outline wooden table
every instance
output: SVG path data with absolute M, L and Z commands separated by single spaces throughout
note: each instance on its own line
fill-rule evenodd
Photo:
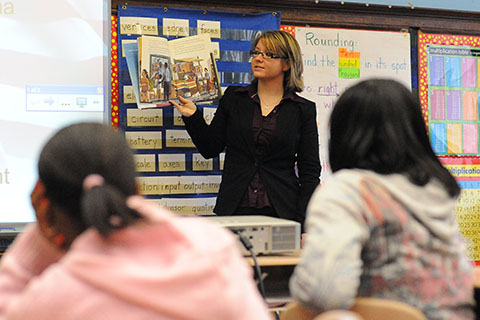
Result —
M 261 255 L 256 257 L 258 263 L 261 267 L 266 266 L 294 266 L 298 264 L 300 257 L 301 252 L 300 250 L 296 252 L 286 253 L 280 253 L 269 255 Z M 247 261 L 254 267 L 254 261 L 252 257 L 246 256 Z

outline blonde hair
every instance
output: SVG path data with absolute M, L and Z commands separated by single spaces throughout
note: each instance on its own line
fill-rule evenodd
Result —
M 269 31 L 266 31 L 257 36 L 253 42 L 251 48 L 254 50 L 260 39 L 267 50 L 275 54 L 285 57 L 290 67 L 285 73 L 284 78 L 284 89 L 290 91 L 299 92 L 303 92 L 303 65 L 302 56 L 299 44 L 296 40 L 290 33 L 280 30 L 273 30 Z

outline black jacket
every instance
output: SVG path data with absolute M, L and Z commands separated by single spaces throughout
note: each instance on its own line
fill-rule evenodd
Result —
M 245 87 L 229 86 L 220 101 L 219 106 L 210 125 L 206 124 L 200 111 L 187 118 L 183 117 L 188 132 L 200 153 L 206 158 L 216 157 L 226 148 L 226 154 L 221 183 L 214 212 L 219 215 L 230 215 L 234 213 L 257 169 L 266 188 L 270 201 L 279 217 L 297 221 L 303 224 L 307 204 L 313 192 L 319 183 L 320 170 L 318 135 L 315 104 L 294 94 L 292 99 L 283 99 L 277 109 L 279 113 L 277 127 L 266 155 L 260 159 L 256 157 L 252 129 L 254 108 L 259 108 L 258 103 L 251 98 Z M 295 163 L 298 169 L 298 178 L 296 172 Z

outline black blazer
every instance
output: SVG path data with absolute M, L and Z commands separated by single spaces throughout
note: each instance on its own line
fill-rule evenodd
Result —
M 216 157 L 226 148 L 226 154 L 221 183 L 214 212 L 219 215 L 231 215 L 236 210 L 257 170 L 265 186 L 272 205 L 280 218 L 298 221 L 303 225 L 306 207 L 313 192 L 319 183 L 321 167 L 319 159 L 319 147 L 315 104 L 294 94 L 292 99 L 284 98 L 277 108 L 279 113 L 276 130 L 265 156 L 258 158 L 255 154 L 255 148 L 252 131 L 254 108 L 260 107 L 251 97 L 245 87 L 229 86 L 220 101 L 218 108 L 210 125 L 206 124 L 199 109 L 190 117 L 183 117 L 188 132 L 200 153 L 206 158 Z M 296 174 L 295 163 L 298 169 L 298 175 Z

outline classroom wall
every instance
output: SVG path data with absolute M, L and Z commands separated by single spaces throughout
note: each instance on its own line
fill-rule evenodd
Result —
M 384 0 L 368 1 L 369 6 L 364 5 L 367 1 L 351 0 L 343 4 L 339 1 L 295 0 L 282 1 L 270 0 L 257 1 L 253 0 L 197 0 L 193 1 L 177 0 L 167 0 L 160 3 L 155 0 L 145 0 L 143 1 L 128 1 L 129 5 L 170 7 L 250 13 L 277 11 L 281 12 L 282 24 L 306 26 L 334 27 L 360 29 L 399 31 L 406 28 L 416 28 L 428 33 L 458 34 L 467 35 L 480 35 L 480 1 L 476 4 L 472 1 L 463 0 L 453 1 L 449 0 L 437 1 L 445 5 L 434 6 L 435 0 L 409 0 L 413 3 L 428 3 L 429 6 L 411 8 L 404 6 L 392 6 L 384 5 L 390 1 Z M 473 11 L 444 10 L 446 8 L 455 8 L 454 3 L 462 4 L 462 8 L 467 7 L 469 3 L 479 10 Z M 115 15 L 119 4 L 123 5 L 126 1 L 112 0 L 112 10 Z M 389 0 L 404 3 L 408 0 Z M 383 4 L 374 4 L 378 2 Z

